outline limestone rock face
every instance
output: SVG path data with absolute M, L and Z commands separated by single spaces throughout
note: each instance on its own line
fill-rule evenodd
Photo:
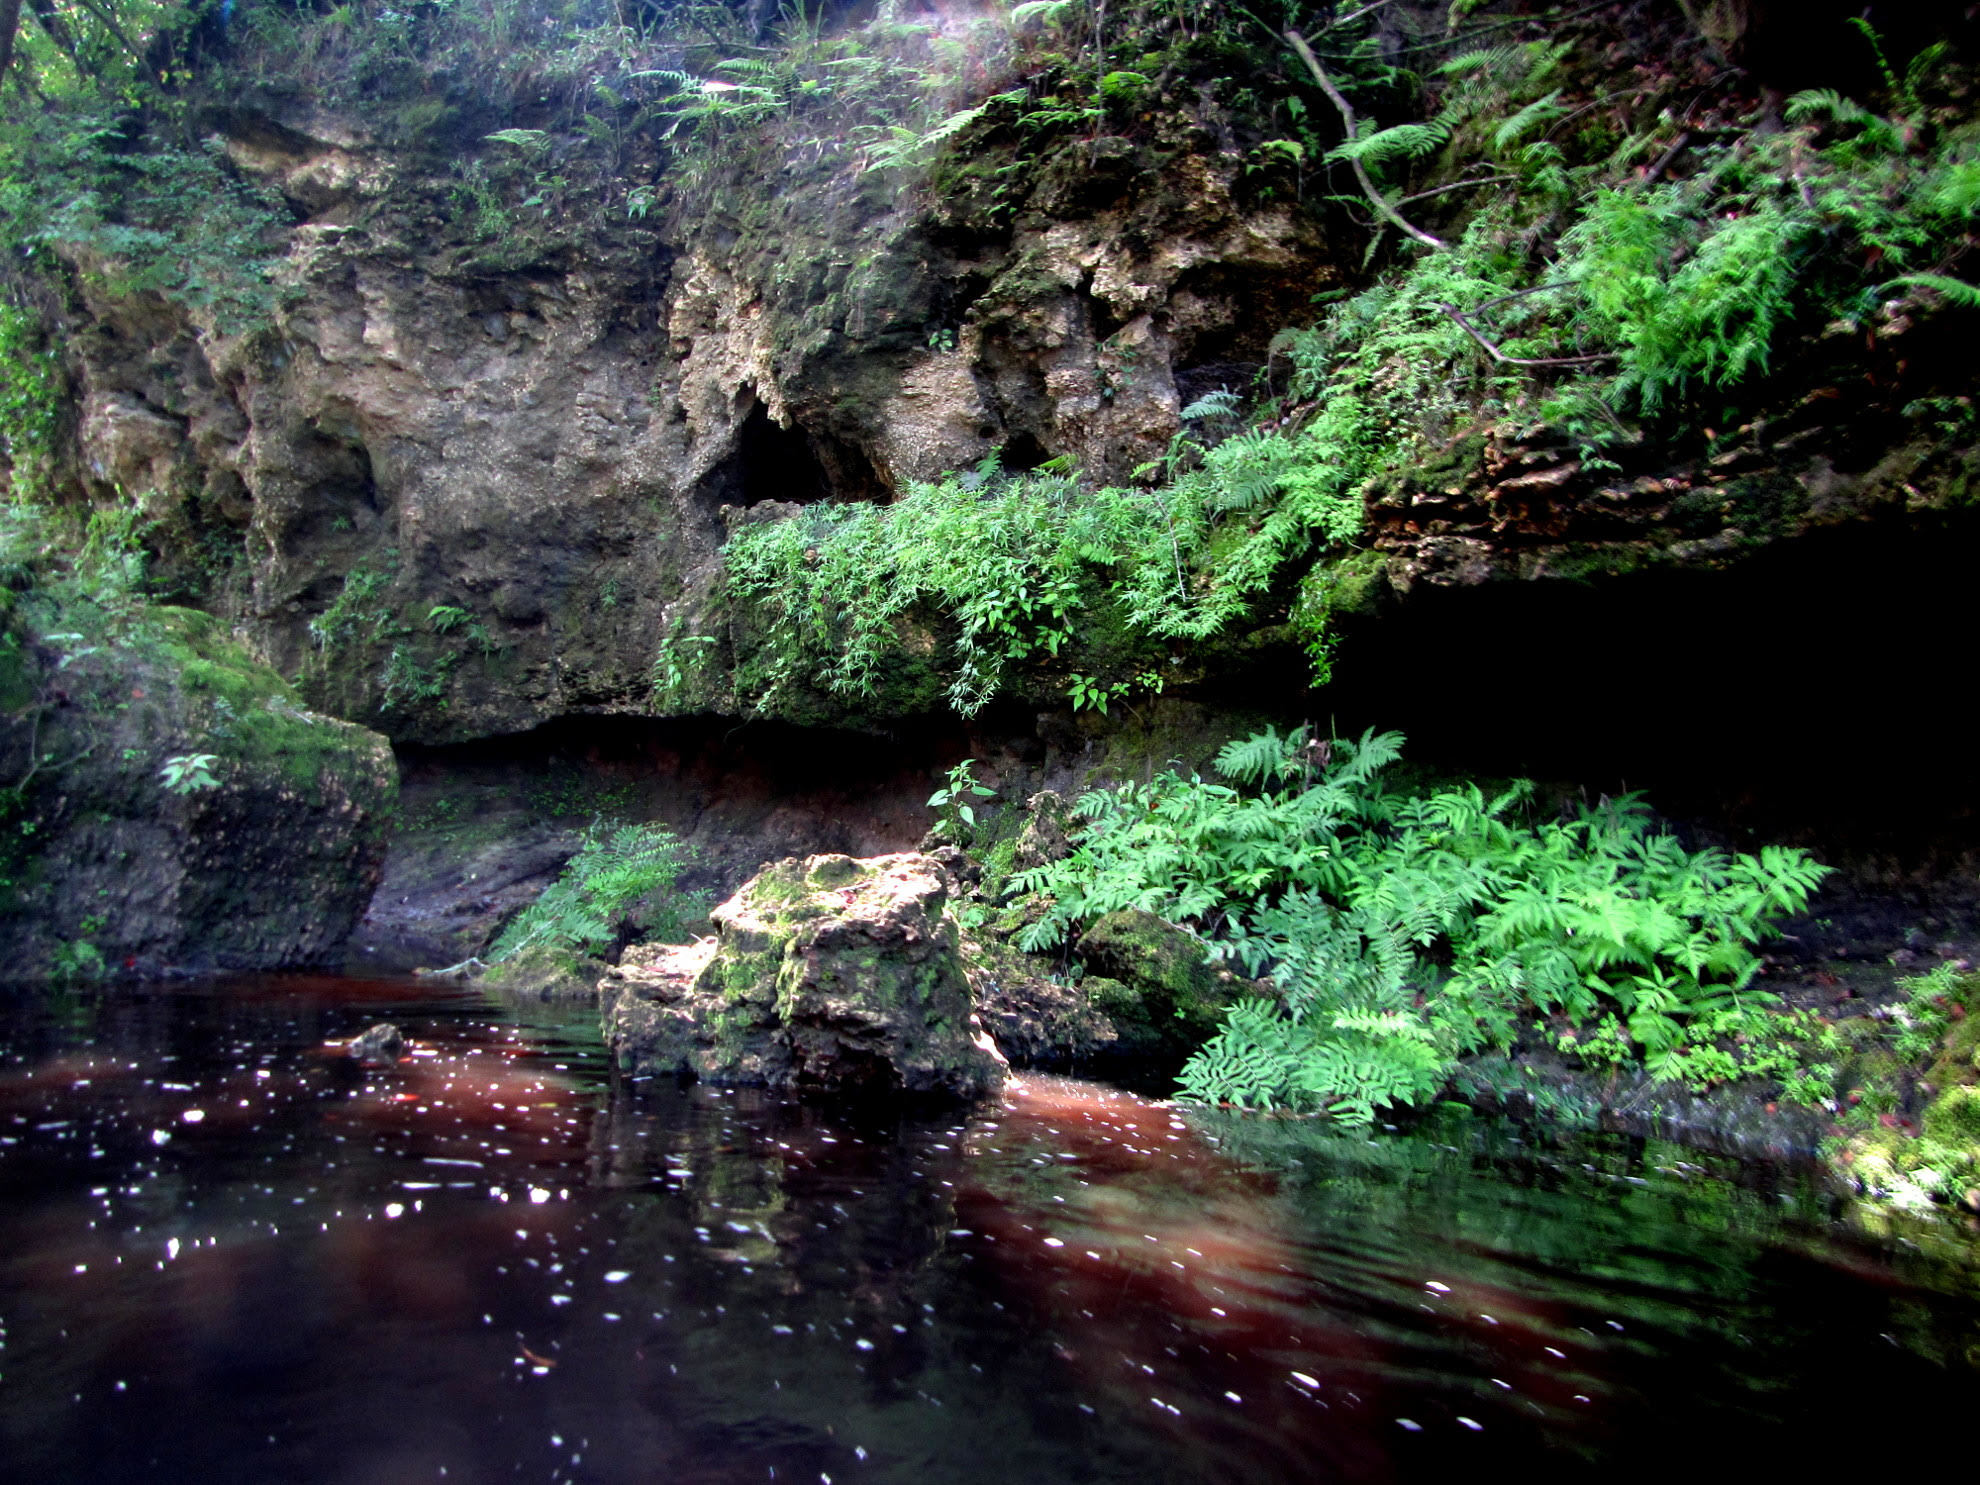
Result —
M 634 1074 L 672 1074 L 814 1095 L 920 1094 L 972 1099 L 1000 1087 L 1005 1064 L 975 1023 L 955 925 L 947 910 L 951 883 L 939 862 L 905 853 L 862 860 L 840 855 L 789 858 L 769 866 L 712 915 L 718 936 L 697 946 L 635 946 L 601 984 L 606 1033 L 621 1067 Z
M 271 269 L 288 294 L 265 335 L 228 334 L 184 306 L 99 292 L 82 262 L 73 328 L 77 483 L 96 499 L 143 490 L 174 578 L 203 588 L 202 551 L 239 554 L 217 591 L 202 594 L 318 707 L 416 742 L 447 742 L 518 731 L 571 712 L 696 715 L 738 710 L 728 673 L 752 642 L 717 601 L 724 508 L 761 517 L 819 502 L 882 497 L 1010 447 L 1030 461 L 1065 453 L 1098 478 L 1119 480 L 1166 448 L 1185 404 L 1208 389 L 1246 384 L 1271 338 L 1330 279 L 1316 223 L 1288 202 L 1252 203 L 1238 153 L 1102 142 L 1040 187 L 1017 221 L 921 190 L 867 192 L 852 177 L 764 191 L 760 163 L 716 213 L 685 204 L 644 221 L 606 212 L 554 243 L 538 232 L 495 244 L 451 206 L 457 182 L 377 137 L 366 123 L 290 99 L 264 98 L 216 113 L 213 136 L 242 175 L 282 194 L 297 219 Z M 790 167 L 810 169 L 816 139 L 792 138 Z M 455 142 L 467 154 L 494 149 L 477 135 Z M 428 619 L 435 607 L 460 611 L 442 630 Z

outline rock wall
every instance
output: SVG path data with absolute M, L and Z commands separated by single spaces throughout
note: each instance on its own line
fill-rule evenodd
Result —
M 275 189 L 296 218 L 275 271 L 286 297 L 270 330 L 232 338 L 151 296 L 113 297 L 78 272 L 72 338 L 81 478 L 99 497 L 140 492 L 176 567 L 317 703 L 410 740 L 443 741 L 514 731 L 578 710 L 653 711 L 654 666 L 667 637 L 720 632 L 713 594 L 724 506 L 878 498 L 1001 451 L 1018 467 L 1069 454 L 1097 476 L 1119 477 L 1162 452 L 1189 397 L 1248 377 L 1271 335 L 1333 274 L 1312 217 L 1289 203 L 1247 200 L 1243 157 L 1214 107 L 1182 107 L 1152 140 L 1098 137 L 1069 152 L 1012 204 L 988 201 L 976 176 L 933 182 L 806 165 L 800 146 L 747 160 L 748 173 L 642 222 L 596 210 L 561 238 L 514 233 L 491 244 L 449 202 L 450 179 L 365 128 L 290 98 L 217 110 L 212 138 L 245 177 Z M 686 710 L 725 709 L 714 692 L 687 696 Z
M 750 639 L 721 599 L 718 550 L 732 524 L 825 502 L 879 499 L 995 454 L 1014 470 L 1066 455 L 1093 479 L 1126 480 L 1167 448 L 1187 402 L 1221 387 L 1246 388 L 1280 327 L 1311 321 L 1315 297 L 1364 282 L 1385 261 L 1353 214 L 1312 200 L 1259 149 L 1268 121 L 1183 83 L 1033 151 L 1020 124 L 1000 122 L 988 77 L 968 100 L 992 110 L 965 149 L 889 169 L 797 122 L 687 168 L 676 144 L 630 138 L 606 178 L 581 174 L 582 130 L 546 112 L 533 145 L 495 143 L 500 107 L 448 95 L 445 126 L 410 135 L 391 120 L 428 103 L 397 100 L 373 116 L 268 88 L 210 102 L 201 120 L 211 146 L 288 213 L 274 272 L 283 298 L 265 330 L 236 336 L 153 295 L 111 296 L 95 263 L 74 258 L 67 309 L 80 482 L 95 499 L 137 495 L 156 522 L 167 569 L 320 707 L 412 742 L 441 743 L 514 733 L 569 714 L 716 715 L 742 711 L 726 669 Z M 1918 290 L 1893 295 L 1873 325 L 1805 340 L 1767 388 L 1763 416 L 1686 441 L 1609 450 L 1607 464 L 1509 421 L 1467 424 L 1444 450 L 1369 487 L 1365 549 L 1337 561 L 1308 594 L 1348 621 L 1444 593 L 1523 583 L 1568 589 L 1657 568 L 1711 573 L 1825 533 L 1900 528 L 1971 541 L 1975 448 L 1960 312 Z M 1701 131 L 1735 135 L 1752 97 L 1669 5 L 1537 20 L 1520 36 L 1567 36 L 1591 98 L 1656 67 L 1698 83 Z M 1278 593 L 1260 607 L 1258 631 L 1171 666 L 1175 686 L 1301 673 Z M 792 686 L 785 720 L 886 729 L 941 689 L 905 684 L 866 710 Z M 1449 7 L 1415 0 L 1384 11 L 1381 47 L 1448 32 Z M 1466 196 L 1434 185 L 1411 211 L 1442 232 L 1462 227 Z M 1780 8 L 1701 4 L 1689 7 L 1703 33 L 1733 45 L 1730 17 Z M 488 195 L 496 179 L 546 182 L 534 197 Z M 1773 70 L 1800 85 L 1814 77 L 1789 57 Z

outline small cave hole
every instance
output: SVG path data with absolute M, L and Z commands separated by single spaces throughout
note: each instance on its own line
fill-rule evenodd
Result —
M 802 429 L 780 427 L 760 403 L 748 415 L 738 435 L 737 452 L 741 504 L 754 505 L 768 500 L 814 504 L 831 498 L 834 492 L 829 474 Z
M 1011 431 L 998 451 L 998 465 L 1006 475 L 1018 475 L 1036 470 L 1051 457 L 1035 435 L 1025 429 Z

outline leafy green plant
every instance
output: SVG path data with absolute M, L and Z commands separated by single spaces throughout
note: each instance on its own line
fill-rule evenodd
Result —
M 1270 1101 L 1366 1119 L 1371 1109 L 1424 1094 L 1428 1077 L 1462 1051 L 1510 1041 L 1521 1018 L 1537 1010 L 1579 1023 L 1607 1016 L 1652 1055 L 1679 1049 L 1688 1023 L 1765 1000 L 1749 988 L 1761 965 L 1754 948 L 1779 918 L 1802 907 L 1825 871 L 1801 852 L 1770 846 L 1755 856 L 1688 850 L 1655 829 L 1637 799 L 1605 801 L 1570 818 L 1524 823 L 1515 813 L 1530 796 L 1523 784 L 1489 796 L 1475 784 L 1412 794 L 1390 792 L 1382 777 L 1400 755 L 1400 736 L 1370 733 L 1357 742 L 1319 739 L 1303 728 L 1283 737 L 1272 730 L 1226 745 L 1216 763 L 1230 785 L 1165 773 L 1148 782 L 1087 793 L 1075 805 L 1087 828 L 1069 858 L 1017 876 L 1019 890 L 1041 894 L 1046 909 L 1017 942 L 1031 952 L 1062 944 L 1076 925 L 1129 906 L 1197 927 L 1218 955 L 1273 979 L 1281 1002 L 1234 1019 L 1184 1076 L 1191 1097 L 1210 1097 L 1229 1069 L 1246 1066 L 1243 1099 L 1262 1098 L 1264 1069 L 1280 1068 Z M 1266 1013 L 1285 1024 L 1269 1043 L 1258 1030 Z
M 0 300 L 0 456 L 8 470 L 8 496 L 16 502 L 33 499 L 42 493 L 53 461 L 62 396 L 59 361 L 52 347 L 44 343 L 39 324 L 24 310 Z
M 220 787 L 220 781 L 211 770 L 218 760 L 215 754 L 194 753 L 166 758 L 159 771 L 159 775 L 166 788 L 172 793 L 184 795 Z
M 532 947 L 546 947 L 595 953 L 636 928 L 663 941 L 679 941 L 705 912 L 704 901 L 672 893 L 688 862 L 685 847 L 666 827 L 656 824 L 627 824 L 609 828 L 594 822 L 580 847 L 557 880 L 507 924 L 490 949 L 490 962 L 507 960 Z
M 1057 657 L 1072 634 L 1087 582 L 1140 552 L 1163 526 L 1162 507 L 1144 491 L 1083 491 L 1066 476 L 1042 473 L 1007 479 L 989 469 L 967 483 L 961 476 L 914 486 L 894 504 L 817 506 L 790 520 L 743 526 L 724 549 L 730 591 L 761 612 L 766 643 L 738 678 L 767 707 L 788 686 L 802 681 L 850 699 L 874 694 L 885 656 L 900 644 L 902 629 L 917 606 L 948 622 L 954 672 L 947 698 L 964 715 L 973 714 L 996 692 L 1011 661 Z
M 942 823 L 950 826 L 953 834 L 956 822 L 972 832 L 977 824 L 974 801 L 994 798 L 997 792 L 981 784 L 974 776 L 975 759 L 965 759 L 947 771 L 943 785 L 928 798 L 927 806 L 942 815 Z

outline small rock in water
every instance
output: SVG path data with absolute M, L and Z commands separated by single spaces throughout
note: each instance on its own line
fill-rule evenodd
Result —
M 374 1025 L 352 1040 L 349 1047 L 350 1055 L 361 1062 L 384 1064 L 395 1062 L 404 1052 L 406 1044 L 403 1035 L 395 1025 L 381 1022 Z

